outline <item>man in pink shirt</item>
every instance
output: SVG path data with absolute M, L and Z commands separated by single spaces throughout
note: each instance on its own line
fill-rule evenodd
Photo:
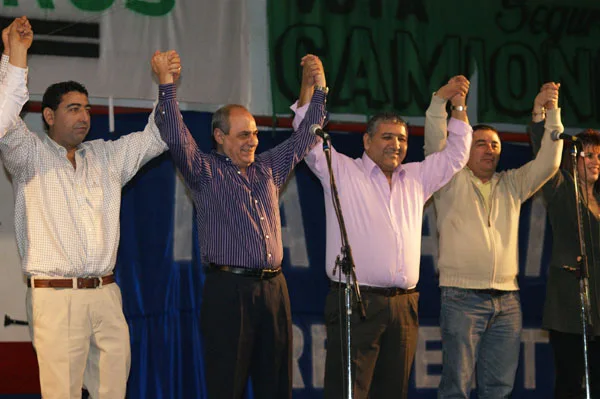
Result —
M 423 161 L 402 165 L 408 146 L 407 124 L 395 113 L 381 113 L 370 119 L 363 137 L 364 153 L 361 158 L 352 159 L 331 148 L 332 164 L 356 269 L 356 274 L 366 312 L 366 320 L 361 320 L 356 306 L 351 316 L 353 389 L 355 398 L 406 398 L 411 367 L 416 350 L 418 326 L 418 293 L 415 289 L 419 274 L 423 206 L 432 194 L 447 183 L 467 162 L 471 143 L 472 131 L 465 111 L 456 109 L 448 125 L 448 144 L 444 151 L 430 155 Z M 305 159 L 309 167 L 321 181 L 324 191 L 327 233 L 326 271 L 332 283 L 325 305 L 325 320 L 327 331 L 327 349 L 324 398 L 344 398 L 344 343 L 341 338 L 344 334 L 345 319 L 339 314 L 344 305 L 343 284 L 346 278 L 334 273 L 335 258 L 340 253 L 341 241 L 339 229 L 331 198 L 331 189 L 327 164 L 322 145 L 317 144 Z M 434 94 L 447 99 L 457 96 L 465 98 L 470 83 L 463 78 L 453 80 Z M 305 74 L 299 102 L 291 107 L 297 113 L 293 125 L 298 126 L 303 117 L 313 84 Z

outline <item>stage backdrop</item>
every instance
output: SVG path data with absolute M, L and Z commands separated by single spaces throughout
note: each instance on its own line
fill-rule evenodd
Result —
M 597 41 L 600 25 L 600 3 L 595 0 L 565 0 L 543 1 L 508 0 L 472 0 L 450 1 L 428 0 L 318 0 L 292 1 L 268 0 L 269 41 L 272 92 L 275 112 L 285 112 L 288 104 L 296 98 L 300 67 L 296 60 L 308 51 L 323 58 L 329 87 L 328 106 L 332 113 L 367 114 L 386 109 L 393 109 L 407 116 L 422 116 L 432 93 L 454 75 L 461 74 L 476 80 L 478 104 L 478 120 L 491 122 L 526 123 L 531 109 L 531 102 L 544 81 L 562 82 L 563 118 L 569 127 L 595 125 L 600 121 L 600 81 L 596 78 L 600 65 Z
M 199 259 L 192 205 L 167 153 L 150 162 L 123 191 L 121 241 L 116 272 L 123 294 L 124 310 L 130 326 L 132 346 L 132 364 L 128 390 L 129 399 L 177 399 L 205 398 L 203 377 L 202 346 L 199 327 L 201 294 L 204 276 Z M 284 270 L 288 283 L 292 306 L 294 329 L 294 398 L 318 398 L 322 395 L 326 337 L 323 322 L 323 307 L 328 284 L 324 271 L 325 235 L 323 196 L 321 185 L 302 162 L 289 180 L 280 200 L 285 251 Z M 545 294 L 546 267 L 549 249 L 545 210 L 540 200 L 533 200 L 526 204 L 522 213 L 520 233 L 520 278 L 524 323 L 520 365 L 516 380 L 515 398 L 549 398 L 552 390 L 552 358 L 547 336 L 540 328 L 541 310 Z M 420 321 L 419 344 L 412 377 L 410 398 L 435 399 L 441 371 L 441 347 L 439 325 L 439 291 L 436 278 L 436 251 L 435 216 L 430 206 L 424 216 L 420 284 Z M 107 134 L 108 124 L 106 117 L 94 117 L 90 138 L 114 139 L 125 133 L 143 128 L 148 115 L 116 115 L 117 134 Z M 15 390 L 16 379 L 35 372 L 33 367 L 21 367 L 14 357 L 0 357 L 0 394 L 27 390 Z M 203 150 L 210 150 L 210 115 L 203 113 L 184 113 L 185 119 Z M 530 146 L 504 144 L 500 168 L 519 166 L 531 158 Z M 338 150 L 352 156 L 361 156 L 362 140 L 359 134 L 334 134 L 333 141 Z M 270 148 L 288 137 L 291 132 L 263 130 L 260 134 L 260 151 Z M 0 315 L 23 299 L 23 282 L 14 276 L 12 297 L 1 304 Z M 407 162 L 423 159 L 423 138 L 411 136 Z M 12 347 L 22 351 L 21 357 L 32 356 L 27 343 L 4 343 L 4 348 Z M 26 335 L 26 327 L 11 325 L 0 328 L 0 332 L 17 331 Z
M 180 53 L 184 69 L 178 94 L 180 101 L 208 104 L 241 103 L 248 104 L 250 100 L 249 39 L 245 0 L 0 0 L 0 27 L 4 28 L 16 16 L 26 15 L 30 19 L 35 35 L 29 58 L 30 78 L 28 87 L 32 94 L 42 95 L 49 82 L 76 80 L 86 85 L 91 97 L 142 100 L 155 100 L 155 90 L 149 62 L 155 50 L 175 49 Z

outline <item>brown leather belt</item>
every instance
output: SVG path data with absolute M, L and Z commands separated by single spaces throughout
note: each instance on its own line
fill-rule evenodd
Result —
M 417 292 L 417 288 L 405 289 L 397 287 L 375 287 L 371 286 L 359 285 L 360 293 L 370 293 L 383 296 L 390 297 L 394 296 L 401 295 L 411 294 Z M 343 283 L 335 282 L 331 281 L 331 287 L 335 289 L 344 289 L 347 284 Z
M 114 274 L 110 274 L 102 277 L 69 278 L 55 279 L 43 279 L 33 278 L 33 288 L 66 288 L 87 289 L 98 288 L 104 285 L 110 284 L 115 282 Z M 27 277 L 27 286 L 32 288 L 32 279 Z
M 221 271 L 261 279 L 269 279 L 274 277 L 280 274 L 282 270 L 281 267 L 274 269 L 248 268 L 239 267 L 235 266 L 221 265 L 210 263 L 206 271 Z

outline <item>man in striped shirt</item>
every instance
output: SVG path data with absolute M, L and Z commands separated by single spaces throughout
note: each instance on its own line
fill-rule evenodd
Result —
M 306 55 L 303 59 L 304 73 L 314 76 L 315 90 L 305 120 L 291 137 L 272 149 L 255 156 L 258 139 L 258 131 L 253 116 L 241 105 L 226 105 L 213 114 L 212 133 L 217 148 L 210 153 L 201 152 L 185 124 L 177 106 L 175 84 L 160 85 L 165 95 L 159 102 L 156 123 L 172 154 L 174 160 L 192 194 L 196 210 L 201 259 L 207 270 L 203 294 L 201 314 L 205 353 L 208 398 L 241 398 L 250 375 L 255 397 L 264 399 L 291 398 L 292 363 L 291 352 L 292 331 L 290 305 L 286 283 L 281 271 L 283 252 L 278 196 L 281 188 L 294 167 L 316 143 L 316 137 L 308 132 L 311 124 L 322 124 L 325 118 L 326 81 L 322 65 L 318 57 Z
M 38 360 L 42 395 L 46 399 L 81 398 L 82 385 L 87 388 L 93 398 L 124 399 L 130 364 L 130 347 L 128 326 L 123 314 L 120 289 L 115 282 L 113 273 L 119 241 L 121 189 L 146 162 L 166 150 L 151 115 L 144 131 L 129 134 L 116 141 L 95 140 L 83 142 L 90 128 L 90 108 L 86 89 L 77 82 L 61 82 L 49 87 L 43 97 L 42 112 L 47 134 L 41 137 L 30 131 L 19 117 L 20 110 L 29 97 L 26 85 L 27 75 L 27 52 L 34 36 L 26 17 L 16 19 L 3 33 L 4 52 L 0 66 L 0 153 L 4 165 L 11 175 L 15 194 L 15 226 L 17 243 L 27 281 L 27 315 Z M 179 67 L 178 55 L 162 53 L 153 57 L 153 68 L 162 84 L 171 82 Z

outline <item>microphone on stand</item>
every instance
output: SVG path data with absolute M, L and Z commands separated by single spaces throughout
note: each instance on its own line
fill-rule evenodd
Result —
M 558 131 L 555 130 L 551 132 L 551 137 L 553 141 L 563 140 L 572 142 L 576 142 L 579 140 L 576 136 L 558 132 Z
M 27 321 L 15 320 L 6 314 L 5 313 L 4 324 L 5 327 L 11 325 L 28 325 L 28 323 Z
M 320 137 L 325 141 L 330 141 L 331 139 L 330 135 L 326 132 L 323 130 L 321 126 L 317 124 L 313 124 L 310 128 L 310 133 L 316 135 Z

